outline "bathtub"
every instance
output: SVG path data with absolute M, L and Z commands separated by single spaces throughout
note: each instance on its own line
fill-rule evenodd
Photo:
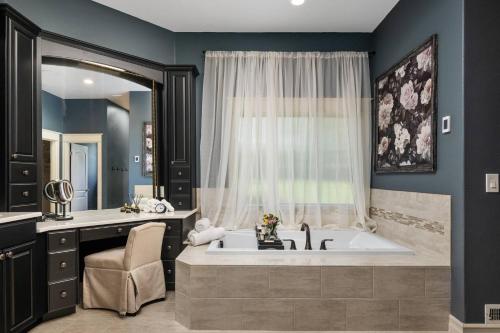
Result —
M 292 239 L 295 241 L 297 250 L 290 250 L 290 242 L 284 242 L 285 246 L 285 250 L 258 250 L 257 246 L 257 242 L 254 230 L 248 230 L 228 231 L 222 240 L 223 244 L 222 249 L 220 246 L 220 240 L 212 241 L 209 246 L 206 252 L 207 254 L 248 255 L 268 254 L 289 255 L 298 254 L 321 255 L 331 254 L 340 255 L 385 255 L 389 254 L 408 255 L 413 255 L 415 252 L 410 249 L 371 233 L 362 231 L 352 230 L 331 230 L 319 229 L 317 230 L 311 229 L 311 240 L 312 250 L 304 250 L 306 237 L 306 233 L 299 231 L 279 231 L 278 235 L 280 239 Z M 327 250 L 320 250 L 320 244 L 323 239 L 334 239 L 334 242 L 326 242 Z

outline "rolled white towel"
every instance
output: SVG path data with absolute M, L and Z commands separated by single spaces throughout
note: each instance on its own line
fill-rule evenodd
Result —
M 191 245 L 196 246 L 206 244 L 214 240 L 224 237 L 225 231 L 226 230 L 222 227 L 214 228 L 216 227 L 210 227 L 210 228 L 204 231 L 191 233 L 188 235 L 189 242 L 190 240 Z
M 197 232 L 201 232 L 209 229 L 211 226 L 210 220 L 207 218 L 201 218 L 200 220 L 196 221 L 195 225 L 195 229 Z

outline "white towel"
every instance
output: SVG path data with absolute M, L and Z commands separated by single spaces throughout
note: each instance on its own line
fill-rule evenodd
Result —
M 201 232 L 209 229 L 211 226 L 210 220 L 207 218 L 203 218 L 195 222 L 195 229 L 197 232 Z
M 225 231 L 226 230 L 222 227 L 214 228 L 216 227 L 210 227 L 210 228 L 204 231 L 200 232 L 191 232 L 188 234 L 188 238 L 192 246 L 197 246 L 205 244 L 206 244 L 214 240 L 224 237 Z

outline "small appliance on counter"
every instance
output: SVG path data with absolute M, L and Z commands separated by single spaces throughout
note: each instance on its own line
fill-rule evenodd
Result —
M 74 194 L 74 190 L 72 185 L 70 181 L 66 180 L 52 180 L 45 185 L 43 193 L 46 198 L 50 202 L 55 204 L 55 213 L 51 213 L 45 214 L 45 217 L 49 219 L 54 219 L 60 221 L 73 219 L 73 217 L 69 214 L 66 206 L 70 203 L 73 198 Z

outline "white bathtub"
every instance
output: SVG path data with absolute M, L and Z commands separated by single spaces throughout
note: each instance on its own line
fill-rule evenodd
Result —
M 285 246 L 285 250 L 258 250 L 255 231 L 251 230 L 228 231 L 222 240 L 223 244 L 223 248 L 220 247 L 220 240 L 212 241 L 207 250 L 207 254 L 246 254 L 250 255 L 261 254 L 300 254 L 323 255 L 327 254 L 344 255 L 383 255 L 392 254 L 411 255 L 415 253 L 412 250 L 376 235 L 367 232 L 352 230 L 327 230 L 323 229 L 317 230 L 312 229 L 311 232 L 311 240 L 312 250 L 304 250 L 306 237 L 306 233 L 299 231 L 279 231 L 278 235 L 280 239 L 292 239 L 295 241 L 297 250 L 290 250 L 290 242 L 284 242 Z M 327 250 L 320 250 L 320 244 L 323 239 L 334 239 L 334 242 L 326 242 Z

